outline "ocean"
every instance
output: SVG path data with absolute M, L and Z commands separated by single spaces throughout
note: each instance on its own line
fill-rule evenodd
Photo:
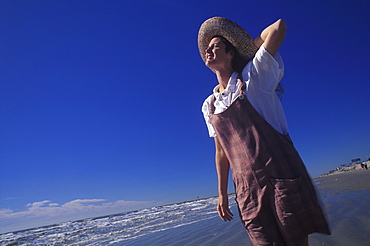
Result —
M 144 236 L 163 231 L 195 223 L 213 218 L 218 217 L 216 209 L 217 197 L 209 198 L 156 207 L 102 217 L 88 219 L 69 222 L 4 234 L 0 235 L 0 239 L 1 245 L 125 245 Z M 230 206 L 235 205 L 234 197 L 230 194 Z

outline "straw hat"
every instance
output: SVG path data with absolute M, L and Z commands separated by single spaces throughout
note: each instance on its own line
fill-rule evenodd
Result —
M 253 40 L 250 36 L 244 29 L 234 22 L 228 19 L 221 17 L 212 17 L 214 18 L 207 19 L 201 26 L 198 33 L 198 47 L 201 57 L 205 63 L 205 52 L 212 38 L 216 35 L 220 35 L 226 38 L 237 50 L 242 57 L 246 58 L 247 61 L 251 60 L 254 56 L 257 50 L 258 49 Z

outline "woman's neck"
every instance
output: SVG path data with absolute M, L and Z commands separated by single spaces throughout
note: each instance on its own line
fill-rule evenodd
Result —
M 230 78 L 233 72 L 232 70 L 227 70 L 222 71 L 216 71 L 217 81 L 218 79 L 219 85 L 219 92 L 221 92 L 225 90 L 228 84 Z

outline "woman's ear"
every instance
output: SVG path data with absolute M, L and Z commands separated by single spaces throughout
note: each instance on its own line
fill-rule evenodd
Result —
M 234 50 L 230 49 L 227 53 L 228 54 L 230 59 L 232 59 L 234 56 Z

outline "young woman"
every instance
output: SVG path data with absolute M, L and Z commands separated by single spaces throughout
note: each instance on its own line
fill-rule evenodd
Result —
M 210 136 L 214 138 L 216 151 L 216 168 L 218 176 L 218 188 L 219 198 L 217 208 L 220 218 L 225 221 L 231 220 L 233 215 L 229 209 L 227 191 L 229 170 L 231 166 L 240 216 L 251 240 L 254 245 L 308 245 L 307 235 L 315 232 L 331 234 L 317 199 L 315 191 L 305 167 L 288 134 L 288 128 L 283 109 L 276 91 L 284 72 L 284 66 L 278 50 L 285 37 L 286 23 L 280 19 L 268 27 L 254 40 L 236 23 L 221 17 L 215 17 L 205 21 L 200 28 L 198 36 L 198 46 L 201 56 L 205 63 L 216 75 L 218 82 L 212 93 L 205 101 L 202 108 Z

